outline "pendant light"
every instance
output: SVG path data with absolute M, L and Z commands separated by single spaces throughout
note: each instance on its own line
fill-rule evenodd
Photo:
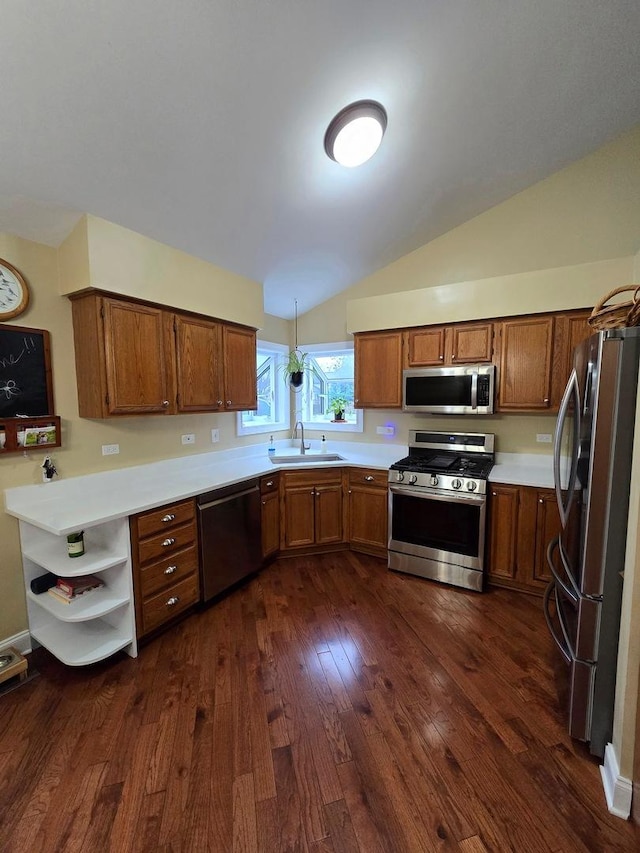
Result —
M 380 146 L 387 124 L 387 115 L 383 106 L 376 101 L 368 100 L 361 100 L 346 106 L 333 118 L 325 134 L 324 145 L 327 155 L 336 162 L 347 167 L 354 167 L 362 164 L 371 158 Z

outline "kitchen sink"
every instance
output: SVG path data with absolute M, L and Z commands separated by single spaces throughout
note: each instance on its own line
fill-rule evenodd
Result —
M 329 453 L 310 450 L 301 455 L 299 451 L 289 454 L 277 454 L 270 457 L 272 464 L 302 464 L 307 463 L 341 461 L 344 457 L 336 453 Z

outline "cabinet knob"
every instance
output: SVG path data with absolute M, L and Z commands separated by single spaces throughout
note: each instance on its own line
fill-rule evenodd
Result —
M 264 507 L 266 505 L 266 501 L 265 500 L 261 500 L 263 501 L 261 502 Z
M 166 606 L 170 607 L 174 606 L 179 603 L 179 599 L 180 600 L 178 596 L 172 596 L 168 600 L 167 599 Z
M 172 566 L 168 566 L 164 571 L 165 576 L 166 575 L 170 575 L 174 573 L 177 569 L 177 565 L 170 565 Z
M 162 403 L 162 407 L 167 408 L 169 405 L 169 401 L 167 400 L 163 400 Z
M 352 490 L 349 489 L 348 492 L 348 494 L 352 494 Z
M 272 487 L 274 485 L 273 481 L 267 481 L 266 486 L 268 487 Z
M 541 497 L 538 502 L 541 504 L 545 503 L 544 502 L 544 501 Z
M 226 403 L 227 406 L 231 406 L 232 405 L 232 401 L 231 400 L 227 400 Z
M 223 403 L 223 401 L 221 400 L 217 400 L 217 405 L 218 407 L 222 407 Z
M 168 523 L 172 521 L 176 518 L 175 514 L 171 513 L 168 513 L 168 514 L 163 517 L 162 517 L 161 521 L 164 523 Z
M 371 475 L 367 475 L 363 477 L 365 481 L 370 482 L 374 481 L 375 477 Z
M 439 355 L 439 360 L 444 360 L 444 355 L 442 354 Z
M 492 492 L 492 496 L 495 496 L 493 497 L 497 496 L 497 493 L 496 492 Z
M 166 539 L 162 542 L 162 547 L 167 547 L 172 545 L 176 542 L 175 538 L 171 537 Z
M 549 403 L 549 398 L 544 398 L 543 401 L 545 403 Z
M 453 353 L 451 357 L 453 359 L 451 360 L 455 360 L 456 359 L 456 355 L 454 354 Z
M 359 401 L 359 399 L 355 399 L 354 402 L 354 403 L 358 403 Z

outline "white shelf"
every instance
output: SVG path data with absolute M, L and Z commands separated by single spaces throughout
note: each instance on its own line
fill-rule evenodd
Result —
M 58 601 L 47 592 L 37 595 L 27 589 L 27 597 L 56 618 L 65 622 L 82 622 L 98 618 L 119 608 L 129 603 L 129 597 L 116 594 L 106 586 L 92 591 L 67 604 Z
M 66 540 L 64 540 L 64 551 L 53 546 L 62 543 L 44 542 L 33 542 L 23 547 L 23 554 L 33 562 L 57 576 L 72 577 L 84 575 L 106 570 L 127 561 L 127 552 L 115 552 L 102 545 L 90 545 L 83 556 L 70 558 L 66 552 Z
M 39 643 L 50 651 L 62 662 L 71 666 L 79 666 L 91 664 L 104 659 L 125 648 L 133 642 L 133 637 L 123 637 L 122 632 L 98 619 L 88 622 L 83 622 L 79 625 L 57 622 L 50 623 L 31 628 L 31 634 Z

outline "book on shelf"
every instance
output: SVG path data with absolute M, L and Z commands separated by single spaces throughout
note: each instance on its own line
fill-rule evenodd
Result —
M 99 584 L 88 588 L 76 593 L 72 594 L 67 593 L 63 590 L 56 586 L 49 588 L 47 591 L 55 600 L 63 603 L 68 604 L 83 598 L 98 589 L 105 585 L 101 583 Z
M 78 595 L 91 589 L 103 586 L 103 581 L 96 575 L 91 574 L 87 575 L 72 577 L 62 577 L 57 579 L 56 588 L 60 591 L 71 597 Z

